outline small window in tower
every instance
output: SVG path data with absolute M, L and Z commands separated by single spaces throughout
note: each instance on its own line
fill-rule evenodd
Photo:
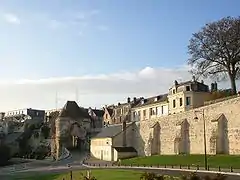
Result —
M 173 108 L 177 107 L 176 106 L 176 100 L 173 100 Z
M 186 97 L 186 104 L 187 106 L 191 105 L 191 97 Z

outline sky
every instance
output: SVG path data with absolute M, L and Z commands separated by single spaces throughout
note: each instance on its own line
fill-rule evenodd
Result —
M 174 80 L 183 81 L 189 80 L 192 76 L 188 72 L 189 68 L 186 63 L 188 58 L 187 47 L 192 34 L 197 31 L 208 22 L 212 22 L 227 16 L 239 16 L 240 0 L 234 0 L 152 0 L 68 0 L 0 0 L 0 61 L 1 65 L 0 78 L 0 111 L 28 108 L 51 109 L 62 107 L 67 100 L 76 100 L 80 106 L 100 108 L 106 104 L 115 104 L 126 101 L 127 97 L 152 96 L 167 93 Z M 220 83 L 220 87 L 229 87 L 229 82 Z

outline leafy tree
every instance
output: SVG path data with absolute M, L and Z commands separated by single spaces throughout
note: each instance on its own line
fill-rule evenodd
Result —
M 5 165 L 7 163 L 11 156 L 10 153 L 10 148 L 8 146 L 4 145 L 0 145 L 0 165 Z
M 189 53 L 191 57 L 188 61 L 188 64 L 192 66 L 192 73 L 196 75 L 202 75 L 205 77 L 209 76 L 210 77 L 217 78 L 218 80 L 222 80 L 229 77 L 231 83 L 232 93 L 235 94 L 237 93 L 236 86 L 236 81 L 240 76 L 240 17 L 235 18 L 233 17 L 227 17 L 221 19 L 218 21 L 207 24 L 198 32 L 193 34 L 193 36 L 190 40 L 190 43 L 188 47 Z

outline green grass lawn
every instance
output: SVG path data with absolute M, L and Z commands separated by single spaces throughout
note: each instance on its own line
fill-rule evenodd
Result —
M 171 165 L 175 165 L 179 166 L 180 164 L 184 166 L 190 165 L 191 166 L 195 166 L 199 165 L 200 167 L 204 167 L 204 155 L 163 155 L 161 156 L 157 155 L 159 156 L 142 157 L 138 157 L 129 159 L 122 160 L 121 163 L 125 165 L 131 165 L 129 164 L 136 165 L 162 165 L 162 166 L 166 165 L 170 166 Z M 215 156 L 208 156 L 208 164 L 210 168 L 218 168 L 219 166 L 222 168 L 230 168 L 231 166 L 236 169 L 240 169 L 240 156 L 221 155 L 217 155 Z
M 199 165 L 200 167 L 204 167 L 204 155 L 163 155 L 161 156 L 157 155 L 159 156 L 141 157 L 126 159 L 121 161 L 122 164 L 128 165 L 132 164 L 133 165 L 160 165 L 164 166 L 165 165 L 175 165 L 179 166 L 180 164 L 184 166 L 191 165 L 191 166 L 195 166 Z M 217 155 L 213 156 L 208 156 L 208 164 L 210 168 L 218 168 L 219 166 L 222 168 L 230 168 L 230 166 L 231 166 L 236 169 L 240 169 L 240 156 L 220 155 Z
M 139 180 L 141 175 L 144 173 L 139 171 L 120 170 L 106 169 L 102 170 L 98 169 L 100 170 L 91 170 L 91 175 L 95 177 L 96 177 L 97 180 Z M 27 180 L 64 180 L 70 180 L 70 171 L 69 173 L 59 174 L 41 175 L 29 175 L 27 178 L 26 176 L 22 177 L 17 177 L 11 179 L 18 180 L 22 179 Z M 73 180 L 79 180 L 83 179 L 81 174 L 82 172 L 85 176 L 86 175 L 86 171 L 73 171 Z

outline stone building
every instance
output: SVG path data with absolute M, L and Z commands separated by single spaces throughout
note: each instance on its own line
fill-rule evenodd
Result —
M 154 118 L 156 118 L 164 115 L 168 115 L 168 105 L 167 94 L 162 94 L 164 95 L 160 95 L 148 98 L 141 98 L 141 99 L 138 104 L 135 105 L 131 110 L 132 114 L 131 112 L 132 118 L 131 116 L 132 121 L 136 121 L 147 120 Z
M 136 98 L 135 96 L 131 102 L 131 97 L 128 97 L 126 103 L 121 103 L 119 102 L 115 107 L 114 105 L 109 107 L 106 106 L 104 109 L 104 124 L 106 125 L 113 124 L 117 124 L 121 123 L 125 121 L 127 122 L 131 122 L 131 110 L 135 105 L 139 103 L 140 99 L 141 98 Z
M 80 108 L 75 101 L 67 101 L 67 102 L 60 112 L 58 116 L 55 121 L 55 128 L 56 128 L 54 137 L 54 141 L 52 147 L 52 153 L 56 158 L 57 159 L 61 158 L 64 148 L 68 148 L 69 149 L 73 148 L 77 148 L 81 151 L 88 151 L 90 148 L 90 138 L 91 118 L 85 108 Z
M 191 109 L 197 108 L 204 105 L 204 102 L 210 99 L 211 93 L 210 93 L 208 85 L 205 85 L 203 81 L 201 82 L 196 81 L 194 77 L 193 78 L 193 79 L 194 80 L 180 83 L 179 84 L 176 80 L 174 84 L 169 90 L 168 97 L 169 106 L 168 104 L 169 110 L 169 114 L 173 114 L 177 113 L 184 112 Z
M 100 109 L 93 109 L 90 107 L 87 109 L 85 110 L 87 110 L 89 115 L 91 118 L 91 131 L 96 132 L 94 131 L 99 132 L 103 126 L 103 121 L 104 111 Z
M 113 115 L 114 109 L 114 105 L 110 105 L 112 106 L 107 106 L 103 107 L 104 114 L 103 115 L 103 121 L 104 125 L 114 124 L 114 113 Z
M 134 123 L 128 123 L 124 122 L 121 124 L 110 125 L 103 128 L 101 132 L 91 139 L 91 146 L 90 151 L 92 156 L 99 159 L 107 161 L 116 161 L 119 159 L 137 156 L 137 152 L 133 146 L 134 142 Z
M 208 105 L 180 113 L 172 114 L 167 116 L 157 117 L 159 118 L 144 121 L 140 121 L 136 130 L 137 134 L 135 134 L 135 148 L 140 156 L 148 156 L 156 153 L 159 154 L 204 154 L 204 120 L 206 123 L 206 144 L 207 154 L 225 154 L 240 155 L 240 116 L 239 112 L 240 106 L 240 97 L 235 96 L 228 99 L 223 99 Z M 159 127 L 157 129 L 155 123 L 159 123 Z

